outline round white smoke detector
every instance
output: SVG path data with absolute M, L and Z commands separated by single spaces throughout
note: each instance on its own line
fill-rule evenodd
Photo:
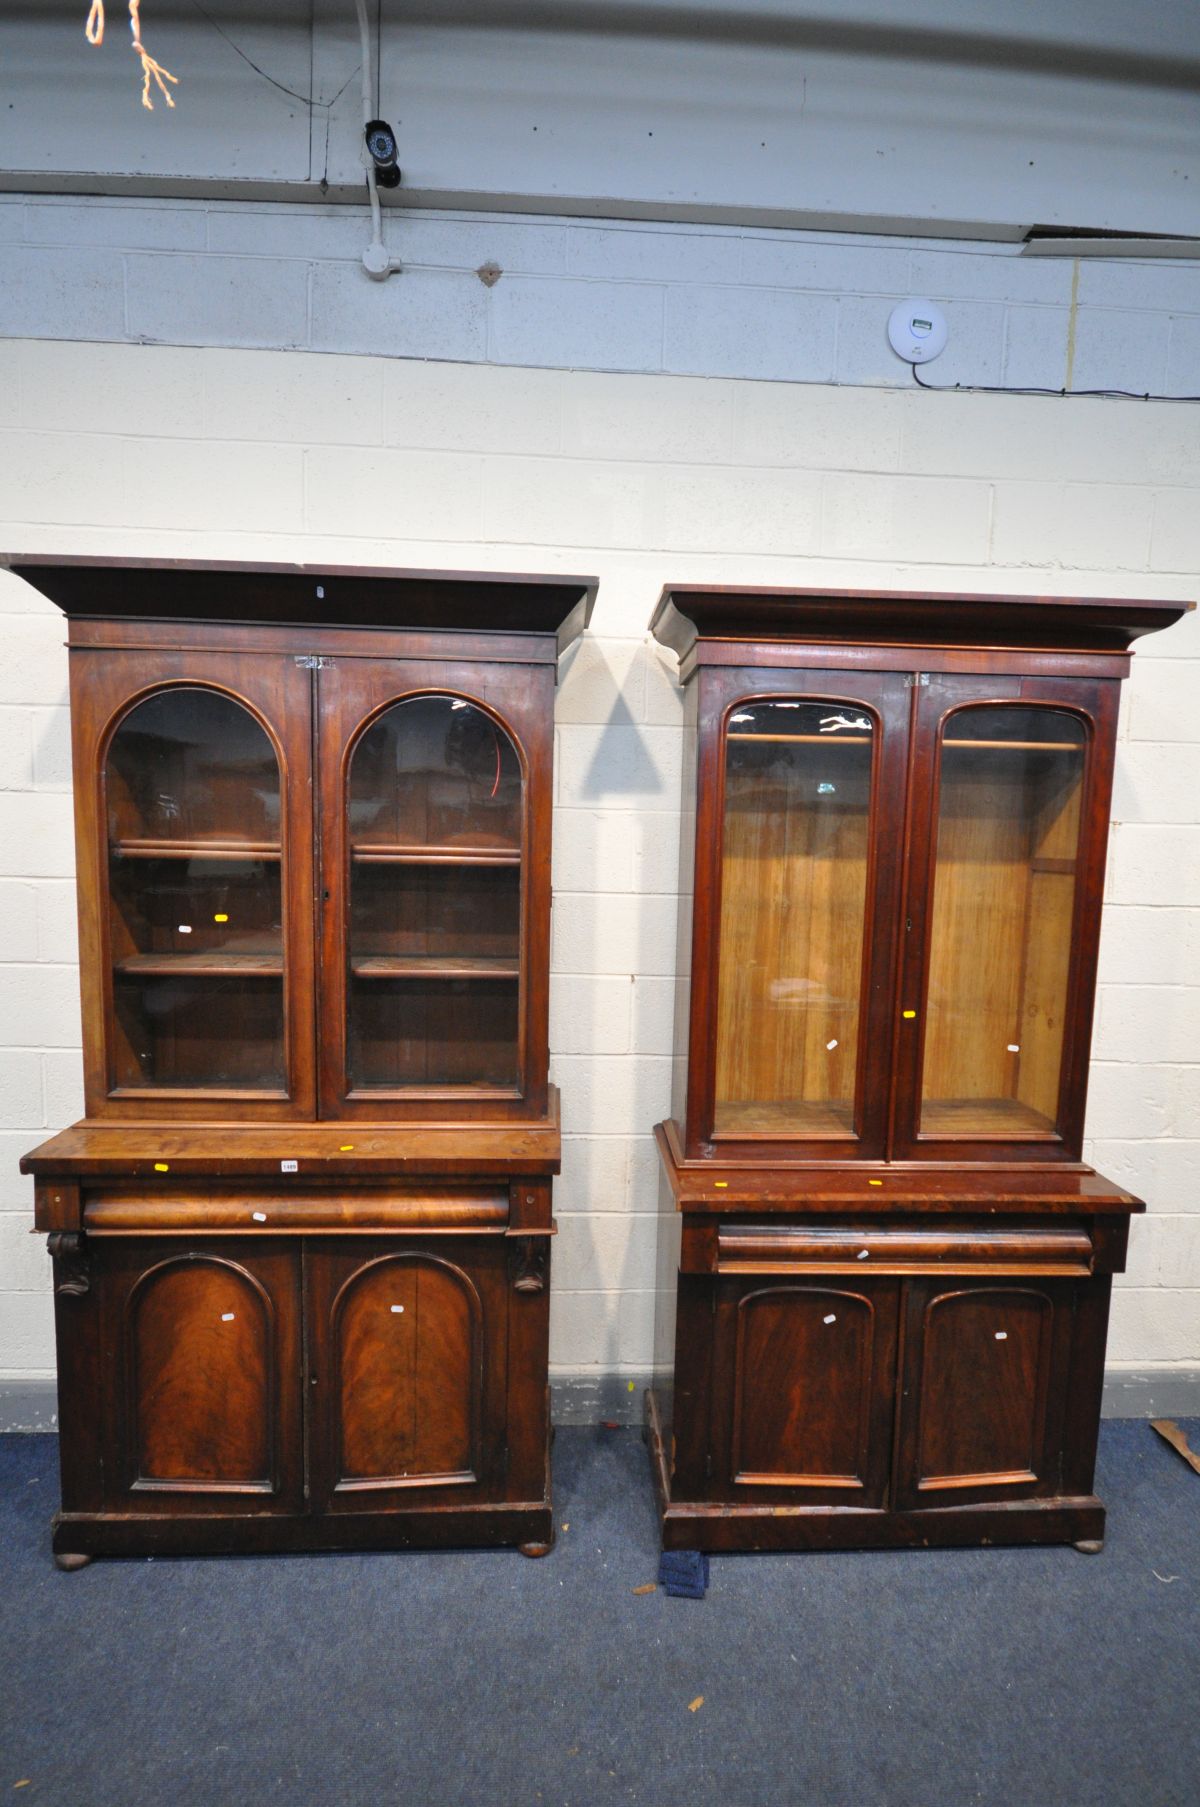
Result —
M 894 308 L 888 321 L 888 335 L 891 346 L 898 357 L 911 364 L 927 362 L 940 355 L 948 341 L 948 326 L 945 315 L 937 305 L 926 299 L 905 300 Z

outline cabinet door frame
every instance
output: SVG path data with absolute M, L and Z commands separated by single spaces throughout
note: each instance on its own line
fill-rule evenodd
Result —
M 1086 678 L 992 677 L 933 671 L 916 686 L 908 790 L 908 820 L 899 975 L 891 1034 L 893 1048 L 890 1159 L 915 1162 L 1078 1161 L 1081 1153 L 1112 784 L 1118 681 Z M 939 819 L 942 733 L 947 720 L 957 709 L 989 706 L 1037 706 L 1069 713 L 1082 722 L 1086 736 L 1075 890 L 1055 1134 L 950 1138 L 924 1135 L 919 1130 Z
M 705 667 L 699 672 L 697 801 L 685 1148 L 689 1157 L 718 1153 L 727 1161 L 801 1158 L 840 1162 L 883 1159 L 886 1144 L 891 1026 L 902 865 L 905 771 L 908 754 L 910 697 L 904 672 L 797 667 Z M 742 1138 L 714 1135 L 719 1004 L 719 982 L 726 749 L 729 718 L 739 707 L 782 700 L 810 701 L 871 712 L 878 725 L 873 751 L 857 1060 L 855 1139 L 807 1140 L 794 1136 Z M 683 961 L 690 951 L 681 947 L 677 957 Z
M 545 1115 L 548 1099 L 548 1045 L 550 850 L 553 752 L 553 668 L 543 665 L 499 664 L 464 653 L 446 660 L 338 657 L 331 668 L 317 672 L 317 718 L 320 874 L 318 935 L 321 973 L 320 1114 L 326 1119 L 407 1121 L 537 1118 Z M 350 850 L 347 803 L 351 761 L 366 731 L 393 706 L 423 696 L 459 697 L 489 714 L 512 741 L 521 764 L 523 788 L 518 1053 L 518 1082 L 515 1087 L 427 1086 L 354 1088 L 350 1082 L 348 1045 Z
M 506 1461 L 506 1395 L 510 1301 L 508 1252 L 503 1234 L 470 1236 L 431 1236 L 408 1238 L 306 1238 L 304 1244 L 305 1386 L 308 1510 L 316 1515 L 364 1514 L 458 1507 L 503 1498 Z M 398 1477 L 343 1476 L 340 1471 L 341 1423 L 338 1406 L 341 1355 L 335 1333 L 341 1305 L 358 1281 L 370 1273 L 410 1268 L 419 1262 L 449 1274 L 468 1300 L 474 1320 L 470 1365 L 469 1441 L 475 1464 L 471 1470 Z
M 708 1498 L 754 1505 L 788 1504 L 800 1507 L 850 1506 L 857 1509 L 882 1510 L 887 1506 L 891 1476 L 896 1406 L 898 1330 L 901 1282 L 892 1277 L 762 1275 L 714 1279 L 709 1446 L 710 1450 Z M 742 1386 L 751 1379 L 743 1358 L 747 1312 L 759 1299 L 802 1295 L 835 1316 L 845 1300 L 868 1306 L 872 1344 L 864 1356 L 861 1378 L 860 1475 L 828 1477 L 798 1474 L 774 1479 L 739 1468 L 744 1412 Z M 819 1392 L 826 1378 L 823 1365 L 796 1366 L 794 1382 Z
M 291 1517 L 305 1510 L 300 1369 L 302 1342 L 299 1244 L 291 1238 L 270 1245 L 248 1239 L 113 1238 L 92 1238 L 91 1296 L 82 1303 L 94 1302 L 103 1357 L 99 1374 L 102 1466 L 105 1510 L 165 1517 L 220 1516 L 248 1512 Z M 137 1386 L 134 1310 L 140 1294 L 159 1276 L 184 1268 L 217 1267 L 256 1297 L 269 1341 L 264 1382 L 268 1406 L 265 1433 L 269 1454 L 269 1475 L 256 1482 L 143 1477 L 138 1471 Z
M 311 675 L 286 655 L 172 647 L 139 649 L 72 647 L 70 658 L 86 1115 L 97 1120 L 236 1121 L 311 1120 L 316 1111 L 313 909 Z M 111 938 L 106 769 L 112 737 L 132 710 L 154 695 L 178 689 L 203 689 L 222 695 L 247 710 L 267 734 L 280 765 L 281 897 L 283 944 L 284 1089 L 117 1087 L 113 1084 L 115 1016 Z
M 892 1507 L 902 1511 L 1056 1497 L 1061 1493 L 1066 1405 L 1071 1384 L 1074 1326 L 1080 1282 L 1021 1276 L 1011 1278 L 977 1279 L 949 1276 L 905 1282 L 901 1324 L 901 1379 L 897 1402 L 896 1458 Z M 1027 1471 L 984 1470 L 975 1475 L 927 1476 L 922 1473 L 922 1444 L 930 1376 L 927 1368 L 929 1323 L 932 1312 L 941 1304 L 986 1297 L 1037 1298 L 1045 1304 L 1038 1353 L 1034 1405 L 1039 1433 L 1031 1450 L 1035 1464 Z M 978 1423 L 985 1409 L 976 1373 L 972 1375 L 971 1416 Z

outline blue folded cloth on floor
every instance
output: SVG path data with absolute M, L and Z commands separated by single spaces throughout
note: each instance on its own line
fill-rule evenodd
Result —
M 668 1595 L 674 1597 L 703 1598 L 709 1583 L 710 1569 L 708 1553 L 699 1551 L 664 1551 L 660 1556 L 658 1579 L 660 1585 Z

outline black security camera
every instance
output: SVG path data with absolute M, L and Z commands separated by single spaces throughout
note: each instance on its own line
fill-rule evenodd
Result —
M 380 118 L 369 122 L 365 128 L 365 140 L 367 149 L 375 165 L 377 186 L 390 189 L 399 186 L 401 179 L 401 172 L 398 166 L 398 145 L 394 131 L 388 123 Z

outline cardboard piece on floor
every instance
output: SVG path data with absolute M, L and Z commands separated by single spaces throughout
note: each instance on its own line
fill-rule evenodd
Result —
M 1175 1421 L 1169 1420 L 1151 1421 L 1151 1426 L 1192 1468 L 1196 1473 L 1200 1474 L 1200 1455 L 1191 1449 L 1186 1434 L 1180 1430 Z

